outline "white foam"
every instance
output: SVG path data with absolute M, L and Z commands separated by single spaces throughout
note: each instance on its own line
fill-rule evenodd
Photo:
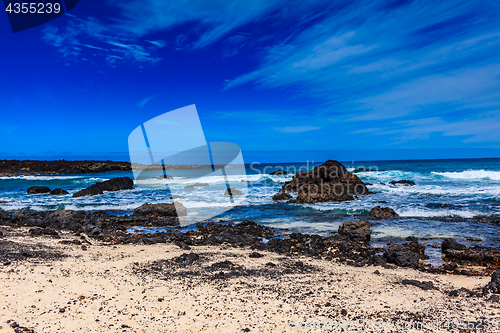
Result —
M 458 172 L 432 172 L 432 174 L 442 176 L 448 178 L 454 179 L 473 180 L 483 179 L 486 180 L 500 180 L 500 171 L 488 171 L 484 170 L 469 170 Z
M 467 186 L 466 188 L 457 186 L 451 187 L 436 185 L 399 186 L 385 185 L 378 184 L 374 184 L 368 188 L 372 190 L 376 190 L 387 193 L 392 193 L 400 195 L 421 194 L 441 195 L 456 196 L 486 195 L 495 196 L 500 196 L 500 187 L 496 186 Z
M 406 210 L 402 209 L 403 210 L 396 209 L 396 212 L 402 217 L 440 217 L 457 216 L 465 218 L 472 218 L 481 214 L 482 213 L 473 211 L 453 210 L 429 210 L 414 208 Z

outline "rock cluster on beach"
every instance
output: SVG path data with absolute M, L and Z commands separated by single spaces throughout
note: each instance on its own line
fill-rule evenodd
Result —
M 57 238 L 60 230 L 68 230 L 78 235 L 82 234 L 110 244 L 140 244 L 173 243 L 184 249 L 188 249 L 192 246 L 205 245 L 247 246 L 254 250 L 277 252 L 281 254 L 310 256 L 343 262 L 355 266 L 378 265 L 384 266 L 389 265 L 419 269 L 425 269 L 433 272 L 471 275 L 473 272 L 459 268 L 458 264 L 464 266 L 472 265 L 500 269 L 500 249 L 496 248 L 473 247 L 469 248 L 452 239 L 443 240 L 442 250 L 446 264 L 440 268 L 431 268 L 425 265 L 425 247 L 414 237 L 407 237 L 407 243 L 391 244 L 386 248 L 378 248 L 370 246 L 371 224 L 368 220 L 346 221 L 339 227 L 337 234 L 325 238 L 319 235 L 298 233 L 288 233 L 260 225 L 251 220 L 236 224 L 224 221 L 200 223 L 186 231 L 182 231 L 177 217 L 186 214 L 186 208 L 180 203 L 162 203 L 160 204 L 145 204 L 138 208 L 130 215 L 119 216 L 103 212 L 86 213 L 81 211 L 61 210 L 49 212 L 30 212 L 26 210 L 20 210 L 10 213 L 0 210 L 0 225 L 15 227 L 29 227 L 31 236 L 46 235 Z M 165 231 L 152 234 L 129 234 L 126 228 L 135 226 L 152 227 L 171 227 Z
M 96 195 L 102 194 L 106 191 L 111 191 L 128 190 L 133 189 L 134 183 L 132 179 L 128 177 L 121 177 L 112 179 L 99 183 L 94 184 L 89 187 L 79 191 L 73 194 L 73 197 L 91 196 Z
M 195 245 L 212 245 L 249 246 L 256 250 L 265 250 L 285 254 L 298 254 L 312 256 L 319 256 L 332 260 L 336 260 L 358 266 L 373 264 L 384 265 L 389 261 L 382 255 L 385 250 L 372 248 L 369 243 L 371 231 L 369 222 L 365 220 L 351 222 L 347 221 L 340 226 L 338 234 L 327 237 L 298 233 L 284 234 L 276 230 L 262 226 L 250 220 L 237 224 L 224 222 L 220 223 L 211 222 L 197 224 L 195 229 L 185 232 L 172 228 L 166 231 L 153 234 L 130 234 L 126 232 L 126 227 L 139 226 L 175 226 L 180 223 L 175 216 L 185 214 L 185 208 L 179 203 L 174 204 L 146 204 L 136 209 L 132 215 L 126 216 L 117 216 L 102 212 L 87 213 L 80 211 L 63 210 L 48 212 L 29 212 L 25 210 L 20 210 L 10 214 L 5 212 L 0 215 L 0 224 L 16 227 L 24 226 L 34 228 L 31 235 L 48 235 L 57 236 L 57 230 L 69 230 L 78 234 L 83 233 L 90 237 L 113 244 L 118 243 L 149 244 L 170 242 L 185 248 Z M 412 252 L 413 248 L 405 247 L 401 252 Z M 400 261 L 395 261 L 396 266 Z
M 477 265 L 491 267 L 500 267 L 500 248 L 493 248 L 477 246 L 471 247 L 469 248 L 453 239 L 445 239 L 442 244 L 441 248 L 444 256 L 444 260 L 448 263 L 457 263 L 463 265 Z
M 296 198 L 289 201 L 295 203 L 339 202 L 353 200 L 355 196 L 371 194 L 364 183 L 355 175 L 351 173 L 338 161 L 329 160 L 320 166 L 315 167 L 313 170 L 309 171 L 300 172 L 294 175 L 291 181 L 286 182 L 281 189 L 280 193 L 285 193 L 292 192 L 297 194 Z M 275 200 L 281 200 L 282 196 L 278 196 Z

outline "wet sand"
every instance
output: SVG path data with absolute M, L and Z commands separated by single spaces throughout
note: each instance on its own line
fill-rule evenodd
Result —
M 355 267 L 320 259 L 300 256 L 288 256 L 262 251 L 257 253 L 251 249 L 214 246 L 197 246 L 185 251 L 171 244 L 135 245 L 107 245 L 88 238 L 90 244 L 71 233 L 61 232 L 62 239 L 56 239 L 49 236 L 30 236 L 27 228 L 0 227 L 4 235 L 0 240 L 0 332 L 15 332 L 11 325 L 13 321 L 26 330 L 17 328 L 17 332 L 84 332 L 305 332 L 307 327 L 328 320 L 326 325 L 333 325 L 333 329 L 310 329 L 311 332 L 340 331 L 340 323 L 354 325 L 354 320 L 365 320 L 364 324 L 386 322 L 403 325 L 408 322 L 439 323 L 444 326 L 447 319 L 478 320 L 500 319 L 500 305 L 482 297 L 448 296 L 449 291 L 464 287 L 474 291 L 489 283 L 490 277 L 430 274 L 406 268 Z M 401 283 L 406 279 L 432 282 L 434 289 L 424 290 L 416 286 Z M 84 242 L 86 250 L 80 245 L 63 245 L 60 241 L 77 239 Z M 450 331 L 446 329 L 420 329 L 416 325 L 410 332 L 427 332 Z M 358 331 L 371 331 L 359 325 Z M 500 331 L 491 327 L 487 331 Z

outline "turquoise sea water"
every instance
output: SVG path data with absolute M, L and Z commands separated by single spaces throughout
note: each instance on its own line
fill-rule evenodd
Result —
M 368 188 L 376 194 L 360 197 L 354 201 L 338 203 L 294 204 L 276 202 L 270 199 L 291 176 L 269 176 L 270 172 L 282 168 L 292 171 L 310 169 L 322 163 L 256 164 L 246 166 L 246 175 L 233 174 L 228 177 L 238 185 L 244 187 L 246 183 L 239 183 L 241 179 L 248 180 L 249 192 L 239 205 L 212 219 L 239 221 L 249 218 L 265 225 L 297 231 L 327 235 L 335 231 L 344 220 L 358 219 L 367 214 L 376 205 L 392 207 L 402 218 L 374 222 L 373 231 L 374 241 L 395 241 L 411 236 L 430 239 L 429 243 L 444 237 L 458 237 L 466 243 L 494 246 L 500 246 L 500 227 L 491 223 L 472 221 L 471 217 L 500 215 L 500 159 L 470 159 L 465 160 L 442 160 L 355 162 L 343 162 L 349 171 L 354 171 L 366 183 L 372 183 Z M 5 177 L 0 178 L 0 200 L 9 202 L 0 206 L 3 210 L 12 211 L 23 208 L 36 211 L 66 209 L 90 211 L 109 210 L 119 214 L 126 214 L 144 203 L 172 202 L 170 193 L 164 189 L 163 180 L 152 179 L 138 182 L 133 190 L 107 193 L 98 196 L 75 198 L 69 196 L 27 195 L 26 188 L 36 185 L 67 189 L 71 194 L 96 182 L 118 177 L 132 176 L 132 172 L 112 172 L 97 174 Z M 211 185 L 194 190 L 183 190 L 184 185 L 198 182 L 196 178 L 205 170 L 174 170 L 166 172 L 174 178 L 170 183 L 176 194 L 186 196 L 178 200 L 186 206 L 189 214 L 185 224 L 196 223 L 203 219 L 205 214 L 210 215 L 214 206 L 220 205 L 215 198 L 227 188 L 223 176 L 204 177 L 203 181 Z M 415 186 L 389 185 L 390 180 L 408 179 L 416 182 Z M 382 205 L 379 201 L 388 202 Z

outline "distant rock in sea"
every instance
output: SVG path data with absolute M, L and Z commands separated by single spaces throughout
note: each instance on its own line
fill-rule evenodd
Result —
M 416 185 L 415 182 L 414 182 L 410 180 L 398 180 L 396 181 L 390 181 L 389 184 L 394 185 L 400 184 L 406 186 L 412 186 Z
M 55 189 L 50 192 L 51 195 L 66 195 L 70 193 L 65 190 L 58 188 Z
M 45 186 L 33 186 L 29 188 L 28 187 L 27 193 L 30 194 L 42 194 L 51 192 L 50 188 Z
M 238 195 L 243 195 L 244 193 L 236 189 L 234 189 L 230 188 L 232 189 L 227 189 L 224 194 L 225 196 L 229 196 L 229 195 L 233 196 Z
M 395 217 L 399 217 L 399 216 L 392 208 L 386 207 L 377 206 L 373 208 L 372 208 L 370 212 L 369 211 L 369 216 L 374 219 L 379 219 Z
M 165 179 L 169 180 L 174 178 L 173 177 L 169 175 L 161 175 L 163 176 L 153 177 L 151 179 Z
M 184 189 L 193 189 L 197 187 L 202 187 L 209 186 L 209 184 L 205 183 L 196 183 L 194 184 L 185 186 Z
M 128 177 L 119 177 L 121 178 L 116 178 L 99 183 L 94 184 L 89 187 L 79 191 L 73 194 L 73 197 L 91 196 L 96 195 L 103 194 L 104 191 L 111 191 L 128 190 L 133 189 L 134 183 L 132 179 Z
M 338 161 L 329 160 L 320 166 L 315 167 L 313 170 L 301 172 L 294 175 L 291 181 L 286 182 L 280 190 L 281 193 L 293 192 L 297 193 L 297 198 L 292 202 L 297 203 L 339 202 L 344 201 L 354 200 L 354 196 L 373 194 L 367 188 L 365 184 L 355 175 L 351 173 Z

